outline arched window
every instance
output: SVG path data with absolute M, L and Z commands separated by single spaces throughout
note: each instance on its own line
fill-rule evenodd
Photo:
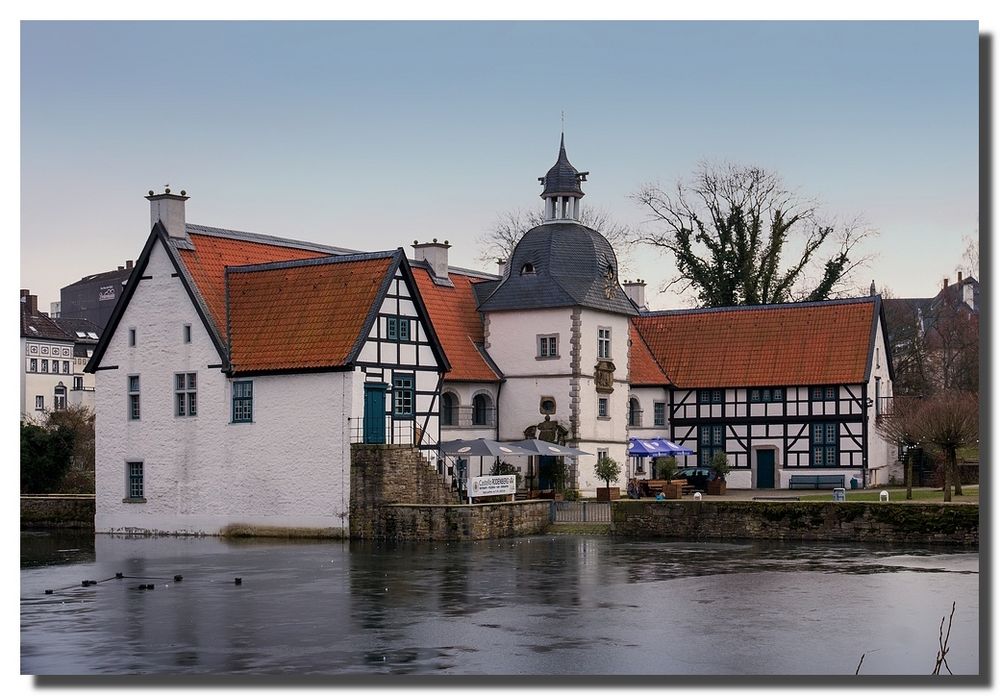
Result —
M 441 426 L 454 426 L 458 424 L 457 409 L 458 403 L 457 398 L 452 392 L 446 392 L 441 395 Z
M 485 394 L 477 394 L 473 399 L 473 425 L 485 426 L 486 425 L 491 425 L 492 421 L 492 401 L 489 395 Z
M 65 410 L 67 408 L 66 399 L 67 390 L 61 381 L 54 389 L 54 409 L 57 411 Z
M 628 425 L 631 427 L 637 427 L 641 426 L 641 415 L 642 413 L 638 399 L 634 397 L 629 399 L 628 412 Z

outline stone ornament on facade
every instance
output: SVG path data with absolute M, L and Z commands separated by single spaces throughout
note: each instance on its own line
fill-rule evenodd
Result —
M 547 414 L 543 421 L 535 425 L 530 426 L 524 430 L 524 435 L 526 439 L 536 439 L 561 445 L 566 445 L 569 430 L 565 427 L 557 420 L 553 421 Z
M 599 360 L 595 367 L 594 380 L 597 393 L 602 394 L 611 394 L 614 390 L 613 384 L 615 367 L 614 363 L 609 360 Z

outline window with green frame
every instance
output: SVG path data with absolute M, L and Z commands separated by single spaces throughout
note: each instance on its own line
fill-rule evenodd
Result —
M 410 374 L 393 374 L 393 414 L 394 418 L 412 418 L 414 415 L 414 375 Z
M 714 404 L 719 404 L 723 402 L 723 389 L 698 389 L 698 403 L 705 404 L 711 403 Z
M 750 401 L 754 403 L 779 403 L 784 401 L 784 389 L 780 388 L 766 388 L 762 389 L 750 389 Z
M 665 418 L 665 402 L 654 402 L 654 426 L 665 426 L 666 419 Z
M 249 380 L 243 381 L 234 381 L 232 384 L 232 423 L 248 423 L 253 421 L 253 382 Z
M 699 429 L 698 461 L 700 466 L 709 466 L 713 457 L 716 452 L 725 452 L 725 446 L 724 425 L 701 425 Z
M 816 467 L 829 467 L 838 466 L 838 424 L 831 422 L 812 423 L 811 432 L 811 455 L 810 465 Z
M 837 388 L 834 386 L 826 386 L 824 387 L 812 387 L 810 390 L 810 400 L 815 401 L 832 401 L 837 399 Z
M 144 467 L 143 462 L 131 461 L 127 463 L 127 482 L 126 498 L 129 500 L 144 500 Z
M 401 317 L 387 317 L 387 338 L 391 340 L 409 341 L 411 336 L 410 325 L 410 319 Z

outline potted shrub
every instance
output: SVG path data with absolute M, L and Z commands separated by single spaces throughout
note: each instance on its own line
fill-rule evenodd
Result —
M 683 481 L 677 482 L 674 481 L 677 471 L 677 459 L 673 456 L 654 458 L 653 465 L 657 487 L 661 487 L 665 498 L 670 499 L 678 499 L 682 497 L 683 485 Z
M 715 474 L 715 478 L 707 483 L 707 493 L 711 495 L 724 495 L 726 491 L 726 484 L 725 477 L 728 473 L 730 468 L 726 454 L 723 452 L 717 452 L 713 456 L 710 462 L 710 468 Z
M 672 480 L 676 474 L 677 468 L 677 460 L 673 455 L 666 457 L 660 457 L 654 458 L 654 478 L 668 482 Z
M 597 499 L 600 501 L 607 501 L 618 499 L 620 495 L 619 487 L 611 488 L 611 481 L 617 479 L 621 473 L 621 465 L 614 459 L 607 457 L 603 457 L 598 462 L 595 468 L 595 475 L 606 483 L 606 488 L 597 490 Z

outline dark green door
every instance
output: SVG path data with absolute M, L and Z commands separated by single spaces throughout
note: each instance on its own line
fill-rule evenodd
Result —
M 388 385 L 383 383 L 365 383 L 364 388 L 363 442 L 367 444 L 385 444 L 385 421 L 386 415 L 385 396 Z
M 775 461 L 774 450 L 769 449 L 765 450 L 757 450 L 757 466 L 756 479 L 757 483 L 756 487 L 762 489 L 773 489 L 775 485 L 774 474 L 774 465 Z
M 554 488 L 554 471 L 556 463 L 556 457 L 550 456 L 540 456 L 538 467 L 538 490 L 548 490 Z

